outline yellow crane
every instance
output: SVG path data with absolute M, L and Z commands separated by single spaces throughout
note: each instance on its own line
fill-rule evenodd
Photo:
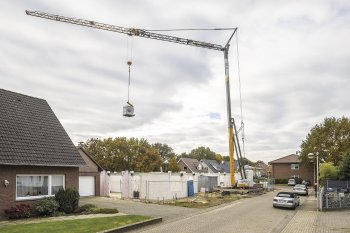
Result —
M 37 11 L 31 11 L 25 10 L 26 14 L 32 16 L 38 17 L 51 20 L 67 23 L 88 27 L 109 31 L 114 32 L 125 34 L 131 36 L 135 36 L 158 40 L 175 43 L 192 46 L 199 47 L 207 49 L 215 50 L 223 52 L 224 56 L 225 77 L 227 110 L 228 132 L 230 167 L 230 176 L 231 186 L 235 186 L 234 165 L 234 150 L 233 119 L 231 113 L 230 83 L 229 74 L 229 68 L 228 55 L 230 44 L 230 42 L 237 30 L 237 28 L 231 28 L 233 32 L 230 36 L 227 42 L 224 46 L 200 41 L 172 36 L 156 33 L 144 29 L 132 28 L 128 28 L 112 25 L 97 22 L 89 20 L 80 19 L 68 17 Z M 218 29 L 212 29 L 215 30 L 220 30 Z

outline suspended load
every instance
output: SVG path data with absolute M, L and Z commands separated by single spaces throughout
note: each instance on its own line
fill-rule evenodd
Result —
M 131 103 L 127 102 L 128 105 L 125 105 L 123 108 L 123 116 L 127 117 L 131 117 L 135 116 L 134 111 L 134 107 Z
M 130 67 L 132 63 L 133 62 L 129 61 L 127 63 L 129 67 L 129 72 L 128 89 L 128 99 L 127 104 L 129 105 L 125 105 L 123 108 L 123 116 L 128 117 L 133 117 L 135 116 L 134 111 L 134 107 L 129 101 L 129 97 L 130 81 Z

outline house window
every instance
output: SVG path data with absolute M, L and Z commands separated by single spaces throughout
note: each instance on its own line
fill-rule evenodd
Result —
M 188 167 L 184 166 L 184 170 L 187 170 L 187 168 Z
M 291 164 L 291 170 L 299 170 L 299 164 Z
M 55 195 L 59 189 L 65 188 L 65 182 L 64 184 L 65 176 L 63 175 L 17 175 L 16 188 L 17 189 L 16 194 L 16 200 L 21 200 L 34 199 L 51 196 Z

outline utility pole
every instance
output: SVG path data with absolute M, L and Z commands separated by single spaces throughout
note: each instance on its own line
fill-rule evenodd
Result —
M 230 163 L 230 176 L 231 186 L 235 186 L 234 165 L 234 146 L 233 127 L 231 111 L 230 86 L 228 54 L 230 45 L 230 42 L 237 30 L 237 28 L 231 28 L 233 32 L 230 37 L 225 46 L 210 43 L 189 39 L 177 37 L 156 33 L 151 32 L 144 29 L 132 28 L 128 28 L 106 24 L 88 20 L 74 18 L 51 14 L 43 12 L 35 11 L 31 11 L 25 10 L 26 14 L 32 16 L 38 17 L 51 20 L 67 23 L 88 27 L 104 30 L 125 34 L 131 36 L 135 36 L 158 40 L 175 43 L 220 51 L 224 52 L 225 76 L 226 94 L 228 126 L 229 153 Z M 218 29 L 212 29 L 215 30 L 220 30 Z

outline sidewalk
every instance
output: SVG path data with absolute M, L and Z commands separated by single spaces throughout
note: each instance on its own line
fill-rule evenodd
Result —
M 313 195 L 308 197 L 304 203 L 300 206 L 297 212 L 291 220 L 281 232 L 282 233 L 344 233 L 350 233 L 350 210 L 341 210 L 325 212 L 317 212 L 317 207 L 316 209 L 317 201 Z

